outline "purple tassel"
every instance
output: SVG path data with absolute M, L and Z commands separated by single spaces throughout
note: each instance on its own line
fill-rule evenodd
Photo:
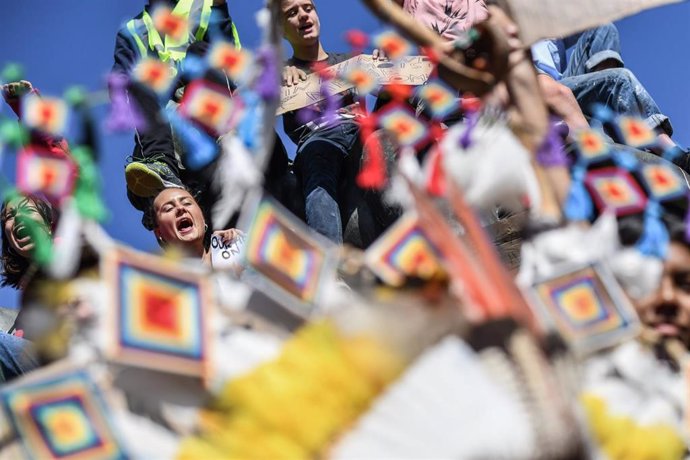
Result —
M 463 149 L 467 149 L 471 146 L 472 142 L 472 134 L 474 130 L 478 124 L 480 116 L 478 111 L 469 115 L 467 119 L 467 128 L 460 138 L 460 145 Z
M 542 144 L 537 151 L 536 158 L 539 164 L 546 167 L 555 167 L 568 166 L 568 160 L 564 148 L 562 134 L 562 121 L 552 119 L 549 125 L 549 129 L 544 139 Z
M 257 51 L 256 56 L 256 61 L 260 63 L 261 71 L 256 81 L 254 90 L 258 93 L 260 97 L 266 101 L 277 101 L 280 97 L 280 82 L 281 78 L 279 68 L 275 51 L 270 47 L 264 46 Z
M 126 91 L 126 87 L 128 83 L 128 78 L 121 74 L 113 73 L 108 76 L 108 84 L 110 92 L 111 102 L 111 108 L 110 113 L 106 121 L 106 129 L 110 132 L 127 132 L 133 129 L 144 129 L 146 125 L 145 121 L 134 101 L 129 101 Z

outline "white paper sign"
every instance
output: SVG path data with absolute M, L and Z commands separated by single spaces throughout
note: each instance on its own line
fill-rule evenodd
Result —
M 217 270 L 234 270 L 241 264 L 241 254 L 244 243 L 244 237 L 236 237 L 232 242 L 224 243 L 220 237 L 213 235 L 211 239 L 211 263 L 213 268 Z

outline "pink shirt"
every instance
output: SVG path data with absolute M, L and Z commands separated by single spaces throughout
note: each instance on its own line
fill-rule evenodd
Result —
M 454 40 L 460 37 L 460 32 L 468 30 L 473 25 L 485 19 L 488 15 L 485 0 L 404 0 L 403 9 L 417 20 L 443 37 L 449 40 Z

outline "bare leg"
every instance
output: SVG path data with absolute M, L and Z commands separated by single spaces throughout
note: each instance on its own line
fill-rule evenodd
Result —
M 551 77 L 547 75 L 539 75 L 538 78 L 541 91 L 547 105 L 551 112 L 563 119 L 571 131 L 581 129 L 587 128 L 589 125 L 580 107 L 571 90 L 567 87 L 558 83 Z

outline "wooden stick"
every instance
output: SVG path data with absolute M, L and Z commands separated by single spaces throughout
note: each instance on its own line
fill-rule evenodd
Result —
M 406 178 L 410 190 L 415 200 L 421 226 L 432 242 L 442 254 L 451 280 L 464 287 L 469 298 L 466 307 L 468 311 L 468 319 L 478 321 L 509 316 L 510 311 L 495 285 L 495 281 L 488 275 L 459 237 L 454 234 L 429 197 L 412 182 Z
M 453 181 L 448 181 L 447 197 L 456 216 L 466 232 L 465 236 L 469 243 L 476 251 L 480 262 L 484 269 L 486 276 L 494 281 L 495 288 L 501 296 L 503 304 L 509 308 L 513 316 L 527 324 L 536 332 L 537 322 L 531 310 L 520 291 L 502 263 L 496 249 L 488 237 L 474 212 L 464 199 L 463 193 Z

